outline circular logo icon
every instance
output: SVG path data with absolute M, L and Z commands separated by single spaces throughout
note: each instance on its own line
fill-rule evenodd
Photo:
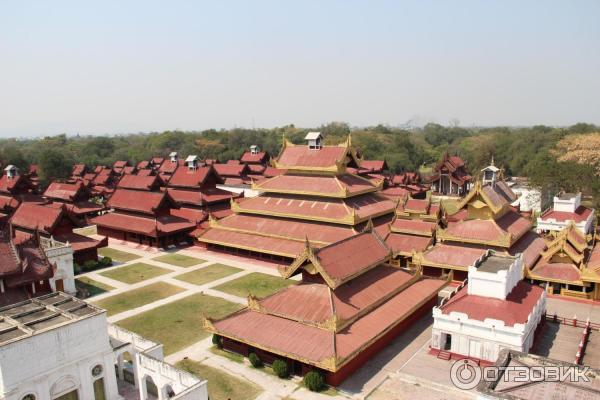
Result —
M 463 359 L 455 362 L 452 366 L 450 372 L 450 377 L 453 384 L 458 388 L 464 390 L 470 390 L 476 387 L 479 383 L 482 377 L 482 372 L 479 366 L 473 360 L 467 359 Z

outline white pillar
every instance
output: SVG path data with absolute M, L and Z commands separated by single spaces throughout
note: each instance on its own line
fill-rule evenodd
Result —
M 122 353 L 118 355 L 117 360 L 117 365 L 118 377 L 122 382 L 124 379 L 124 368 L 123 364 L 124 360 L 123 355 Z

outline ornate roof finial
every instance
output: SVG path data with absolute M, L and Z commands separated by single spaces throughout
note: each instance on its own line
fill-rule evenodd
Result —
M 494 156 L 492 154 L 491 163 L 490 165 L 492 166 L 495 166 L 494 160 Z
M 372 219 L 373 218 L 369 217 L 368 221 L 365 227 L 362 232 L 365 233 L 369 233 L 373 231 L 373 224 Z

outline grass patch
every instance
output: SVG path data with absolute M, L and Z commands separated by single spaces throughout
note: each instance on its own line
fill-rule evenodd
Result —
M 237 363 L 243 363 L 245 358 L 241 355 L 234 353 L 226 351 L 215 346 L 211 346 L 210 350 L 213 354 L 224 357 L 228 359 Z
M 263 298 L 272 294 L 284 288 L 297 283 L 296 281 L 256 272 L 254 272 L 237 279 L 227 282 L 214 288 L 223 292 L 242 297 L 246 297 L 251 294 L 259 298 Z
M 159 276 L 163 274 L 171 272 L 171 271 L 163 268 L 143 263 L 135 263 L 100 273 L 101 275 L 126 283 L 132 284 L 136 283 Z
M 220 279 L 235 273 L 242 271 L 241 269 L 223 264 L 214 264 L 173 277 L 179 280 L 198 285 L 202 285 L 215 280 Z
M 178 293 L 184 291 L 182 288 L 162 282 L 158 282 L 153 284 L 149 285 L 101 300 L 95 303 L 97 305 L 102 308 L 106 309 L 109 316 L 142 306 Z
M 81 291 L 81 292 L 86 294 L 86 298 L 98 295 L 109 291 L 114 289 L 114 287 L 94 280 L 88 277 L 80 277 L 75 279 L 75 283 L 77 290 Z
M 225 372 L 202 364 L 191 360 L 183 360 L 176 363 L 175 366 L 181 369 L 189 372 L 203 379 L 208 380 L 208 395 L 211 400 L 226 400 L 230 399 L 241 400 L 253 400 L 263 391 L 258 385 Z
M 170 354 L 189 346 L 198 341 L 209 336 L 209 333 L 202 329 L 202 316 L 221 318 L 238 310 L 243 306 L 222 299 L 202 294 L 195 294 L 120 321 L 117 324 L 152 340 L 164 344 L 164 354 Z
M 122 262 L 126 262 L 134 260 L 141 257 L 135 254 L 122 251 L 113 248 L 107 247 L 103 247 L 105 248 L 98 249 L 98 255 L 105 257 L 110 257 L 113 261 Z
M 196 265 L 205 262 L 205 260 L 200 259 L 180 254 L 168 254 L 152 258 L 155 260 L 181 267 L 188 267 Z

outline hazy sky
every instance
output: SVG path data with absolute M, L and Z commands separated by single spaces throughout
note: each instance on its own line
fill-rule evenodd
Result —
M 67 133 L 95 134 L 184 129 L 279 126 L 290 123 L 311 127 L 329 121 L 344 121 L 360 126 L 380 123 L 398 125 L 410 121 L 447 123 L 457 118 L 461 125 L 528 125 L 533 124 L 568 125 L 581 121 L 600 124 L 600 1 L 361 1 L 146 1 L 44 1 L 0 0 L 0 136 L 28 136 Z

